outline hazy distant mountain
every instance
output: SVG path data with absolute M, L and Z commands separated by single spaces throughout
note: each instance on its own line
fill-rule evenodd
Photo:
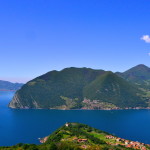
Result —
M 133 83 L 128 82 L 128 80 L 121 77 L 122 73 L 118 73 L 119 76 L 114 73 L 101 70 L 97 70 L 86 68 L 78 68 L 70 67 L 72 68 L 67 68 L 60 71 L 52 71 L 45 74 L 30 81 L 26 84 L 19 90 L 16 93 L 12 101 L 10 102 L 9 107 L 14 108 L 36 108 L 59 109 L 74 109 L 78 108 L 87 109 L 114 109 L 130 107 L 148 107 L 148 99 L 145 95 L 145 91 L 142 90 Z
M 0 90 L 17 90 L 21 88 L 23 84 L 24 83 L 13 83 L 6 81 L 0 80 Z

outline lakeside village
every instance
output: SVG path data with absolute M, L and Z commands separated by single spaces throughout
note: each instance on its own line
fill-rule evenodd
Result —
M 147 150 L 146 146 L 150 146 L 149 144 L 146 144 L 142 143 L 135 141 L 137 142 L 133 141 L 132 141 L 124 139 L 110 135 L 108 135 L 107 134 L 106 139 L 112 139 L 117 143 L 113 143 L 107 142 L 107 144 L 112 145 L 117 145 L 115 146 L 119 145 L 126 146 L 124 147 L 130 148 L 143 150 Z
M 136 141 L 137 142 L 133 141 L 132 141 L 121 138 L 111 135 L 107 135 L 105 136 L 106 142 L 108 145 L 116 146 L 118 145 L 125 146 L 127 148 L 131 148 L 139 150 L 147 150 L 146 146 L 148 146 L 149 148 L 150 144 L 146 144 Z M 87 144 L 85 143 L 88 142 L 88 139 L 82 139 L 75 137 L 71 140 L 78 142 L 79 143 L 85 144 L 83 143 Z M 40 143 L 44 143 L 48 140 L 49 136 L 47 136 L 43 138 L 39 138 Z M 86 145 L 82 145 L 82 148 L 87 149 L 87 146 Z M 69 127 L 69 123 L 66 123 L 65 126 L 68 127 Z
M 130 107 L 122 108 L 118 107 L 113 104 L 107 102 L 103 102 L 99 100 L 95 100 L 91 101 L 92 100 L 88 99 L 85 98 L 82 102 L 84 105 L 85 106 L 80 109 L 87 110 L 114 110 L 129 109 L 150 109 L 150 107 Z

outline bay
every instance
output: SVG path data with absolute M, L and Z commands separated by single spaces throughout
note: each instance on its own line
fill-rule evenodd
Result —
M 87 124 L 91 126 L 111 133 L 122 138 L 143 142 L 150 145 L 150 110 L 113 110 L 109 111 L 103 110 L 46 110 L 24 109 L 11 109 L 7 107 L 15 92 L 5 91 L 0 91 L 0 146 L 7 146 L 14 145 L 18 143 L 30 143 L 39 144 L 38 138 L 43 137 L 48 135 L 67 122 L 77 122 Z

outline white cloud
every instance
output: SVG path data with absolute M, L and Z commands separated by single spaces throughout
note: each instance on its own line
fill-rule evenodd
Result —
M 148 35 L 143 35 L 141 38 L 142 41 L 143 39 L 146 43 L 150 43 L 150 36 Z
M 147 54 L 150 56 L 150 53 Z

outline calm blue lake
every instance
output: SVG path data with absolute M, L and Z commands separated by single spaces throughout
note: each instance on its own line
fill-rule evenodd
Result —
M 32 143 L 39 144 L 38 139 L 39 137 L 43 137 L 48 135 L 53 132 L 53 131 L 67 122 L 78 122 L 87 124 L 94 127 L 111 133 L 123 138 L 142 142 L 150 144 L 150 110 L 116 110 L 112 111 L 96 110 L 95 111 L 91 110 L 21 110 L 11 109 L 7 107 L 8 104 L 14 94 L 13 92 L 0 92 L 0 146 L 6 146 L 13 145 L 19 143 Z

